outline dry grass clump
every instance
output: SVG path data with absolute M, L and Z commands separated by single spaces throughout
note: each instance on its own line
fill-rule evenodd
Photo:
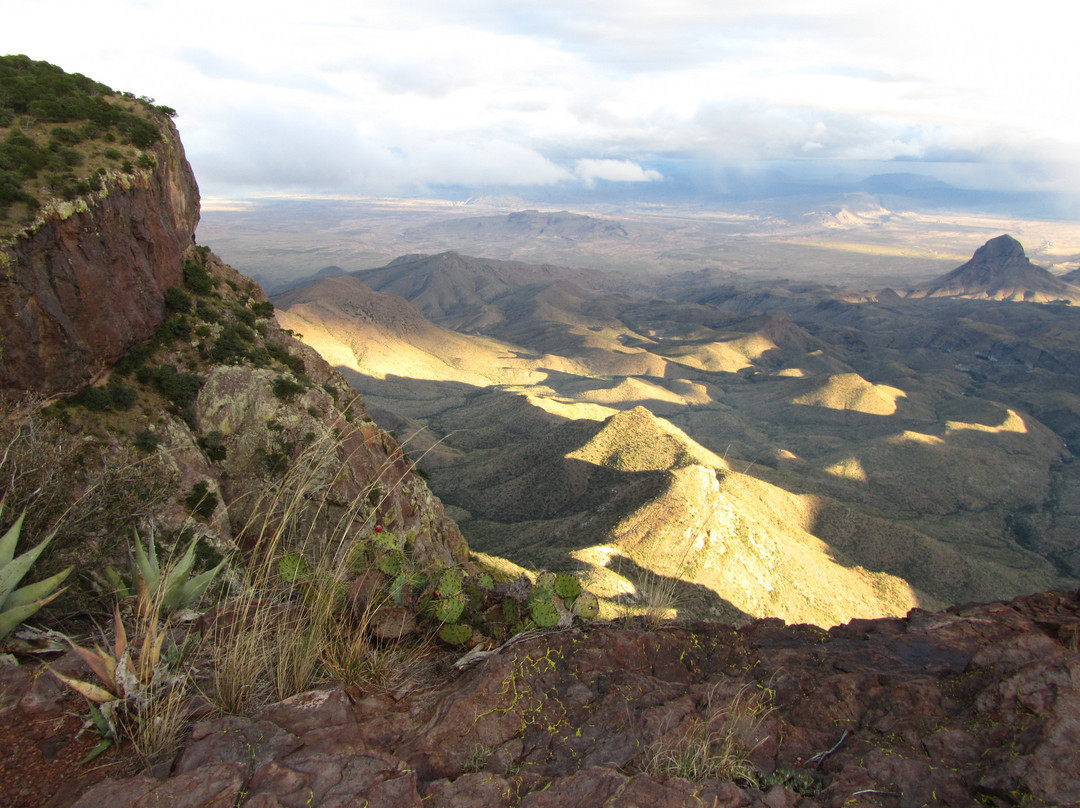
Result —
M 210 697 L 222 713 L 238 713 L 272 700 L 281 700 L 305 691 L 318 681 L 334 678 L 366 689 L 407 687 L 433 650 L 433 642 L 409 635 L 396 639 L 374 639 L 368 629 L 380 603 L 370 602 L 361 615 L 352 615 L 345 594 L 354 572 L 349 569 L 350 550 L 374 527 L 374 517 L 387 495 L 372 481 L 368 491 L 345 506 L 331 504 L 331 493 L 344 467 L 336 457 L 336 441 L 329 436 L 307 447 L 284 474 L 251 508 L 252 515 L 246 534 L 255 538 L 246 577 L 238 589 L 225 597 L 231 605 L 222 610 L 207 642 L 213 681 Z
M 124 735 L 129 738 L 140 761 L 148 768 L 171 760 L 179 750 L 189 721 L 190 682 L 182 680 L 150 685 L 142 698 L 136 701 L 124 714 L 120 720 Z
M 661 735 L 646 752 L 643 770 L 652 775 L 663 777 L 676 777 L 692 781 L 711 779 L 752 782 L 757 774 L 749 755 L 768 737 L 762 727 L 772 709 L 771 692 L 748 682 L 737 689 L 732 696 L 725 698 L 720 694 L 720 685 L 715 686 L 706 694 L 702 713 L 693 715 L 674 729 Z

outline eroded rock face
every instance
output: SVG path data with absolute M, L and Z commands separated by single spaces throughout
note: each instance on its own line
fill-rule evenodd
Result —
M 337 542 L 355 529 L 368 534 L 377 526 L 406 536 L 419 563 L 439 567 L 467 562 L 468 548 L 455 523 L 444 515 L 442 504 L 412 472 L 412 465 L 394 439 L 371 421 L 359 398 L 347 405 L 348 419 L 328 390 L 316 385 L 285 401 L 273 393 L 277 371 L 240 365 L 214 367 L 206 378 L 197 400 L 198 423 L 201 433 L 218 432 L 227 451 L 219 475 L 233 536 L 257 534 L 278 505 L 274 492 L 287 473 L 295 480 L 302 499 L 311 503 L 312 518 L 325 524 L 324 540 Z M 313 352 L 304 354 L 306 371 L 314 381 L 334 382 L 332 389 L 345 389 L 344 380 Z M 285 335 L 278 335 L 295 353 L 302 353 L 300 344 Z
M 167 804 L 178 807 L 244 801 L 244 805 L 499 806 L 750 806 L 757 808 L 839 808 L 843 806 L 1076 805 L 1080 799 L 1080 597 L 1044 593 L 1003 603 L 954 608 L 937 614 L 915 611 L 905 619 L 857 620 L 829 631 L 764 619 L 739 630 L 706 623 L 649 631 L 639 626 L 599 625 L 536 637 L 505 649 L 437 689 L 397 700 L 336 687 L 301 695 L 244 718 L 228 717 L 197 724 L 165 781 L 148 777 L 105 782 L 83 796 L 77 806 Z M 756 694 L 770 709 L 735 728 L 757 773 L 752 780 L 661 776 L 647 766 L 650 751 L 700 721 L 709 704 L 725 707 L 746 691 Z
M 119 357 L 134 343 L 149 338 L 164 320 L 164 289 L 182 283 L 183 252 L 193 245 L 193 233 L 199 217 L 199 190 L 172 122 L 164 122 L 163 139 L 149 150 L 158 162 L 154 171 L 139 169 L 133 174 L 117 174 L 107 179 L 105 190 L 86 200 L 52 206 L 36 226 L 0 246 L 0 395 L 20 395 L 29 390 L 46 394 L 77 388 Z

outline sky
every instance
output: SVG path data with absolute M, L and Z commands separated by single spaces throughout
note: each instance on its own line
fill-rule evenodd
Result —
M 9 4 L 0 33 L 0 53 L 24 53 L 177 109 L 177 125 L 205 197 L 240 198 L 264 195 L 459 196 L 502 192 L 529 198 L 717 199 L 796 192 L 799 187 L 855 190 L 878 186 L 866 177 L 901 173 L 904 187 L 931 196 L 949 185 L 973 199 L 1039 199 L 1047 211 L 1080 218 L 1080 115 L 1074 87 L 1079 74 L 1072 28 L 1059 1 L 948 0 L 740 0 L 306 0 L 287 4 L 194 0 L 50 0 L 46 26 L 39 3 Z

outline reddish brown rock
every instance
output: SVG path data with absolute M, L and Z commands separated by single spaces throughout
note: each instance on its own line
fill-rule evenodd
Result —
M 512 645 L 436 688 L 396 700 L 379 695 L 352 702 L 341 687 L 305 694 L 244 717 L 199 723 L 164 783 L 145 776 L 99 785 L 88 796 L 121 808 L 198 792 L 211 801 L 237 787 L 248 795 L 245 806 L 352 805 L 420 806 L 447 808 L 475 805 L 572 808 L 716 806 L 722 808 L 839 808 L 846 806 L 1076 805 L 1080 798 L 1080 660 L 1070 627 L 1080 626 L 1080 597 L 1049 594 L 877 621 L 856 621 L 829 631 L 762 620 L 739 630 L 705 623 L 649 631 L 632 625 L 596 625 L 548 634 Z M 695 780 L 663 775 L 649 764 L 652 750 L 694 725 L 722 729 L 713 707 L 728 708 L 739 692 L 754 692 L 768 710 L 757 723 L 735 727 L 755 774 L 735 782 L 706 774 Z
M 164 289 L 183 283 L 183 253 L 193 245 L 193 233 L 199 217 L 198 188 L 174 126 L 163 118 L 164 138 L 149 150 L 158 161 L 154 171 L 139 169 L 133 174 L 117 174 L 107 179 L 105 190 L 87 199 L 48 208 L 41 221 L 0 247 L 0 394 L 17 396 L 29 391 L 50 394 L 79 387 L 123 354 L 132 344 L 150 337 L 164 320 Z

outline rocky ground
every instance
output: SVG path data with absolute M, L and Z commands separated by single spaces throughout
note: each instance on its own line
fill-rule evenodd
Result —
M 956 607 L 941 613 L 914 612 L 906 618 L 851 622 L 828 631 L 763 619 L 738 630 L 715 624 L 672 625 L 596 624 L 528 638 L 446 677 L 439 686 L 405 695 L 366 694 L 344 685 L 330 685 L 243 716 L 218 717 L 196 723 L 175 761 L 152 773 L 113 777 L 104 769 L 89 787 L 84 776 L 37 804 L 90 806 L 394 806 L 724 806 L 858 806 L 1080 805 L 1080 596 L 1046 593 L 1002 603 Z M 40 726 L 63 696 L 51 678 L 9 672 L 5 674 L 4 726 Z M 7 767 L 6 779 L 41 768 L 35 756 L 56 755 L 55 742 L 20 747 L 23 760 Z M 727 777 L 703 764 L 720 762 L 719 742 L 730 734 L 734 757 L 751 764 Z M 700 737 L 711 738 L 711 762 L 701 755 Z M 666 769 L 656 761 L 661 751 L 672 764 Z

